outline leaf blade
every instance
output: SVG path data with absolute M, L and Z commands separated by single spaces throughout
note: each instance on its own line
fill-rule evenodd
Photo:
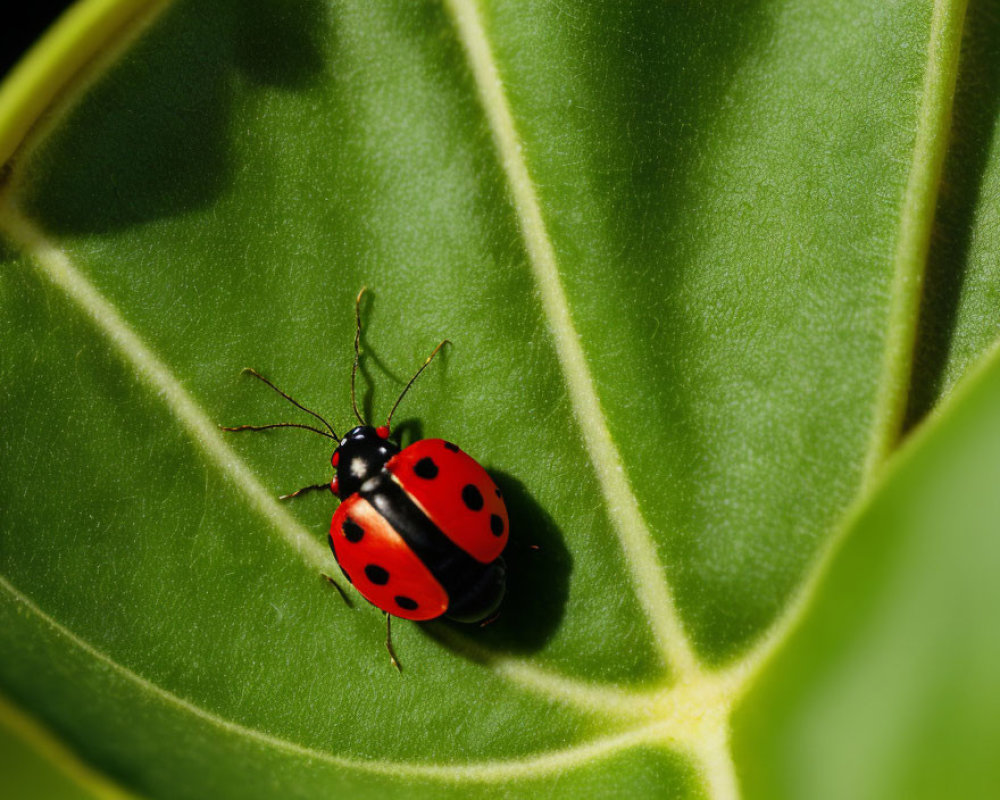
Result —
M 1000 371 L 994 349 L 990 362 L 965 384 L 962 397 L 902 451 L 889 479 L 858 520 L 831 563 L 805 617 L 736 716 L 736 744 L 748 797 L 817 797 L 940 796 L 942 792 L 976 795 L 995 785 L 998 771 L 985 752 L 998 737 L 994 711 L 999 700 L 992 677 L 1000 650 L 994 628 L 982 623 L 982 612 L 996 600 L 996 584 L 988 578 L 999 559 L 994 533 L 997 503 L 993 487 L 1000 431 L 995 410 L 1000 390 Z M 768 775 L 754 765 L 769 763 Z M 817 752 L 824 754 L 822 766 L 814 761 Z

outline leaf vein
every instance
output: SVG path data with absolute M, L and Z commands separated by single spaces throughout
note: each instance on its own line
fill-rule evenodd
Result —
M 859 490 L 840 518 L 784 612 L 741 660 L 731 667 L 745 672 L 745 690 L 802 621 L 843 539 L 878 490 L 940 417 L 934 412 L 904 444 L 902 449 L 895 449 L 905 413 L 915 347 L 921 291 L 929 247 L 936 200 L 939 191 L 957 75 L 957 66 L 967 0 L 937 0 L 933 9 L 927 45 L 927 67 L 924 76 L 913 154 L 903 198 L 899 233 L 896 243 L 887 339 L 870 440 Z M 977 370 L 957 387 L 952 397 L 961 394 L 960 388 L 974 384 Z M 982 363 L 990 362 L 992 355 L 983 358 Z
M 562 287 L 555 252 L 544 222 L 538 197 L 523 154 L 523 149 L 475 0 L 448 0 L 447 4 L 474 77 L 482 105 L 493 134 L 502 167 L 508 179 L 530 263 L 541 297 L 542 305 L 566 381 L 571 403 L 607 504 L 608 512 L 624 551 L 638 598 L 664 658 L 682 678 L 700 673 L 700 665 L 686 632 L 658 558 L 654 539 L 644 519 L 610 430 Z
M 72 263 L 68 256 L 35 225 L 8 204 L 0 218 L 0 227 L 32 257 L 39 270 L 74 302 L 108 338 L 124 359 L 136 369 L 140 381 L 145 382 L 166 405 L 212 464 L 231 480 L 234 486 L 248 498 L 252 509 L 263 517 L 309 568 L 321 572 L 329 567 L 330 552 L 319 542 L 266 490 L 243 460 L 224 440 L 215 424 L 179 380 L 113 306 Z M 636 715 L 643 702 L 611 688 L 595 686 L 551 672 L 511 656 L 478 658 L 498 676 L 534 693 L 571 704 L 586 711 L 617 709 L 621 713 Z
M 546 775 L 577 766 L 590 765 L 595 758 L 608 757 L 622 749 L 647 743 L 662 741 L 670 725 L 662 721 L 638 726 L 626 731 L 563 749 L 521 759 L 460 764 L 437 764 L 395 761 L 378 761 L 340 756 L 297 743 L 229 720 L 163 688 L 118 662 L 55 620 L 9 582 L 6 577 L 0 575 L 0 589 L 23 610 L 36 617 L 58 636 L 162 704 L 188 714 L 232 736 L 249 740 L 294 756 L 364 773 L 403 778 L 422 778 L 449 781 L 469 780 L 488 783 L 505 781 L 513 778 Z
M 899 228 L 894 254 L 886 339 L 881 376 L 877 393 L 871 437 L 863 471 L 863 492 L 896 443 L 902 430 L 913 366 L 922 289 L 931 239 L 933 222 L 947 148 L 962 32 L 967 0 L 937 0 L 933 9 L 927 48 L 927 66 L 924 75 L 912 158 L 902 201 Z

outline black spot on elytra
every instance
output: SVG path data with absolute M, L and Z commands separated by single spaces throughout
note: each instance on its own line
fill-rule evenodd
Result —
M 484 500 L 482 495 L 478 488 L 472 484 L 467 484 L 462 490 L 462 497 L 463 501 L 468 508 L 473 511 L 478 511 L 482 509 L 484 504 Z
M 490 528 L 493 535 L 500 537 L 504 531 L 504 524 L 502 518 L 496 514 L 491 514 L 490 521 Z
M 438 475 L 439 469 L 431 457 L 424 457 L 415 464 L 413 470 L 417 476 L 428 480 L 433 479 Z
M 364 537 L 364 529 L 348 517 L 342 524 L 342 530 L 347 540 L 352 543 L 357 543 Z
M 444 445 L 445 448 L 453 452 L 459 452 L 460 448 L 456 445 L 450 442 L 445 442 Z
M 373 584 L 380 585 L 386 585 L 389 579 L 389 572 L 378 565 L 370 564 L 365 566 L 364 571 L 366 576 Z
M 410 597 L 399 595 L 394 598 L 397 605 L 401 608 L 408 611 L 412 611 L 418 609 L 418 603 Z

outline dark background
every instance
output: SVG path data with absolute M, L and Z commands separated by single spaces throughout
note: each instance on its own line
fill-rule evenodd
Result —
M 73 4 L 68 0 L 62 0 L 58 2 L 46 2 L 42 0 L 31 0 L 31 2 L 17 5 L 17 9 L 7 9 L 5 24 L 0 25 L 0 78 L 4 77 L 23 55 L 66 8 Z

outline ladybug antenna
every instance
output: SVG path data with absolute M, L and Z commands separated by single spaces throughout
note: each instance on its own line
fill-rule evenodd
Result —
M 336 437 L 325 431 L 306 425 L 285 422 L 281 423 L 258 426 L 252 425 L 243 425 L 231 427 L 225 426 L 219 426 L 220 429 L 229 432 L 252 431 L 259 431 L 277 428 L 284 428 L 286 427 L 304 429 L 318 434 L 322 436 L 333 440 L 338 441 Z
M 426 367 L 427 367 L 438 352 L 446 344 L 451 344 L 450 340 L 444 338 L 435 348 L 432 352 L 418 369 L 406 385 L 393 406 L 387 418 L 385 428 L 391 428 L 391 420 L 394 413 L 408 391 Z
M 242 373 L 248 374 L 261 381 L 292 404 L 321 421 L 329 431 L 329 434 L 315 428 L 308 426 L 291 423 L 282 423 L 265 426 L 239 426 L 235 428 L 222 428 L 226 430 L 257 430 L 278 427 L 296 427 L 306 429 L 338 441 L 339 438 L 333 428 L 322 416 L 301 404 L 293 398 L 281 390 L 255 370 L 249 367 L 243 369 Z
M 356 330 L 354 341 L 354 360 L 351 375 L 351 399 L 353 411 L 359 422 L 363 425 L 367 424 L 360 413 L 357 405 L 355 388 L 356 374 L 359 366 L 361 325 L 360 310 L 360 305 L 362 297 L 366 290 L 366 287 L 362 287 L 357 296 L 355 306 Z

